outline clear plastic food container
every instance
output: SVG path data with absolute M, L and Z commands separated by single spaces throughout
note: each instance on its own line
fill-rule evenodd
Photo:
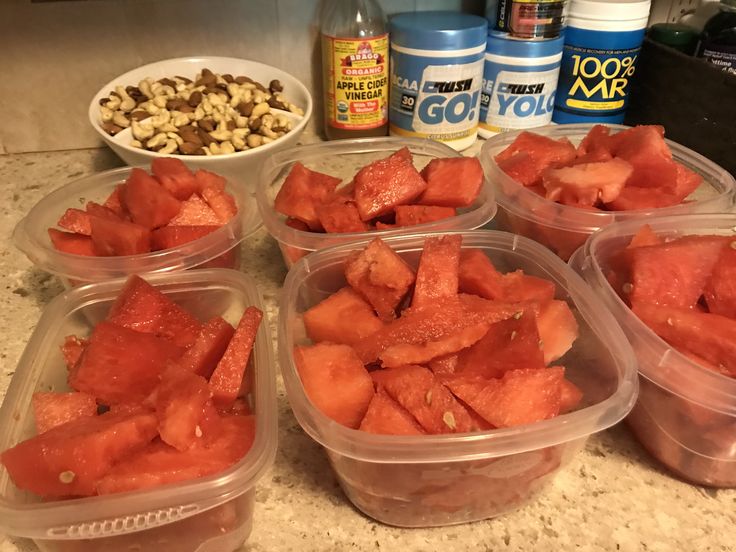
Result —
M 463 248 L 480 248 L 501 271 L 523 269 L 526 273 L 554 281 L 558 299 L 567 300 L 580 325 L 580 336 L 569 353 L 558 362 L 566 366 L 566 376 L 585 393 L 579 410 L 531 425 L 466 434 L 398 436 L 372 434 L 342 426 L 317 410 L 306 395 L 293 360 L 293 346 L 308 343 L 301 314 L 345 285 L 343 259 L 362 244 L 348 244 L 313 253 L 295 264 L 286 278 L 280 306 L 279 339 L 279 360 L 291 408 L 303 429 L 325 448 L 333 469 L 347 497 L 362 512 L 383 523 L 405 527 L 443 526 L 494 517 L 530 502 L 584 445 L 588 436 L 619 422 L 633 407 L 637 392 L 635 357 L 618 324 L 579 277 L 548 250 L 529 239 L 497 231 L 463 231 Z M 416 268 L 426 235 L 414 234 L 385 240 L 411 265 Z
M 399 138 L 364 138 L 334 141 L 298 147 L 274 154 L 262 166 L 256 196 L 259 210 L 265 226 L 278 243 L 287 268 L 308 253 L 328 247 L 371 238 L 410 234 L 418 232 L 469 230 L 480 228 L 490 222 L 496 213 L 496 206 L 492 189 L 487 179 L 474 203 L 468 207 L 458 209 L 458 216 L 423 224 L 395 229 L 351 233 L 321 233 L 301 231 L 285 225 L 286 217 L 274 209 L 274 201 L 285 179 L 295 162 L 300 162 L 310 169 L 343 179 L 341 186 L 349 184 L 356 172 L 369 163 L 387 157 L 405 146 L 413 153 L 414 165 L 419 171 L 434 158 L 461 157 L 459 153 L 445 144 L 425 139 Z
M 694 213 L 717 213 L 731 210 L 736 181 L 730 173 L 701 155 L 679 144 L 666 140 L 674 159 L 702 176 L 704 182 L 688 199 L 688 203 L 670 207 L 649 210 L 613 211 L 588 210 L 560 204 L 547 199 L 518 183 L 502 171 L 494 160 L 495 156 L 508 147 L 520 132 L 503 133 L 486 141 L 481 150 L 480 158 L 487 178 L 494 188 L 499 209 L 496 221 L 499 229 L 506 230 L 534 239 L 551 249 L 566 261 L 595 231 L 612 223 L 655 215 L 660 216 Z M 533 129 L 534 133 L 557 139 L 565 137 L 577 145 L 594 125 L 590 124 L 572 124 L 568 125 L 555 125 Z M 617 132 L 631 127 L 611 124 L 606 126 Z
M 276 449 L 276 400 L 274 367 L 268 325 L 264 323 L 259 328 L 252 358 L 253 366 L 252 404 L 256 419 L 256 436 L 251 449 L 241 461 L 224 472 L 198 479 L 140 491 L 69 500 L 44 501 L 15 487 L 5 469 L 0 466 L 0 532 L 32 539 L 43 552 L 131 552 L 227 552 L 239 548 L 251 533 L 256 483 L 273 462 Z M 77 287 L 58 296 L 47 306 L 18 364 L 0 412 L 0 451 L 36 434 L 30 398 L 35 391 L 67 390 L 67 371 L 60 349 L 66 335 L 87 335 L 95 323 L 104 318 L 110 305 L 124 284 L 123 278 L 112 281 Z M 252 305 L 264 310 L 261 298 L 251 278 L 237 271 L 222 268 L 146 276 L 147 280 L 201 319 L 219 315 L 236 324 L 245 307 Z
M 629 221 L 613 225 L 594 235 L 569 262 L 578 270 L 616 318 L 631 342 L 638 361 L 640 381 L 639 399 L 627 421 L 640 442 L 658 460 L 678 476 L 695 483 L 717 487 L 736 487 L 736 380 L 707 369 L 679 353 L 637 318 L 609 284 L 606 277 L 613 255 L 626 246 L 642 225 L 643 221 Z M 650 218 L 645 221 L 658 235 L 669 238 L 692 234 L 736 236 L 736 215 L 690 215 Z
M 254 198 L 244 187 L 227 184 L 226 191 L 236 199 L 238 214 L 225 225 L 211 233 L 194 241 L 169 249 L 138 255 L 108 257 L 75 255 L 59 251 L 53 247 L 47 231 L 51 227 L 57 227 L 57 221 L 68 208 L 74 207 L 83 209 L 87 201 L 103 203 L 116 187 L 127 179 L 133 168 L 125 167 L 97 173 L 61 187 L 47 195 L 35 205 L 17 225 L 13 234 L 14 243 L 37 267 L 57 275 L 66 287 L 138 274 L 178 271 L 193 268 L 240 268 L 240 242 L 259 228 L 260 222 Z

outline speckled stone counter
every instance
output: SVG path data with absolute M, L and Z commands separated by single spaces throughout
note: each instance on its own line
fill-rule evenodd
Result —
M 438 529 L 405 530 L 379 525 L 355 510 L 343 495 L 319 446 L 303 433 L 291 413 L 279 378 L 279 452 L 274 466 L 258 484 L 253 534 L 242 550 L 251 552 L 368 551 L 378 550 L 412 552 L 440 550 L 489 552 L 568 551 L 736 551 L 736 490 L 713 490 L 689 485 L 673 479 L 649 458 L 623 425 L 592 437 L 583 451 L 559 475 L 538 500 L 519 511 L 494 520 Z M 19 358 L 45 304 L 63 289 L 55 278 L 33 268 L 29 261 L 12 246 L 10 236 L 17 221 L 47 192 L 84 175 L 121 164 L 109 150 L 98 150 L 0 156 L 1 214 L 0 231 L 0 396 L 4 395 Z M 278 294 L 286 273 L 276 243 L 262 229 L 244 244 L 244 268 L 257 280 L 265 300 L 275 336 Z M 0 552 L 34 551 L 36 547 L 30 542 L 0 535 Z

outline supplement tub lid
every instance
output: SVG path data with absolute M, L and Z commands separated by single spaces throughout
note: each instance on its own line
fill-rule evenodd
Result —
M 538 58 L 558 55 L 561 54 L 564 43 L 564 35 L 555 38 L 542 40 L 527 40 L 510 37 L 507 33 L 496 31 L 492 31 L 488 33 L 486 53 L 493 55 L 518 58 Z
M 487 20 L 481 17 L 462 13 L 445 11 L 428 11 L 430 12 L 402 13 L 391 17 L 389 31 L 391 38 L 392 46 L 397 45 L 401 47 L 428 50 L 460 50 L 485 46 L 488 27 Z
M 643 19 L 648 19 L 650 10 L 651 0 L 572 0 L 570 5 L 568 14 L 569 18 L 583 19 L 610 22 L 612 29 L 610 30 L 615 30 L 616 22 L 621 21 L 631 21 Z

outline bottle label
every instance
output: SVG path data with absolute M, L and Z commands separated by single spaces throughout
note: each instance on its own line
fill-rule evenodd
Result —
M 726 72 L 736 75 L 736 46 L 729 47 L 722 45 L 709 45 L 705 47 L 702 57 L 707 60 L 707 61 Z
M 347 130 L 365 130 L 380 127 L 386 124 L 388 119 L 388 34 L 373 37 L 363 38 L 339 38 L 322 35 L 323 64 L 328 76 L 326 80 L 327 98 L 326 112 L 329 126 Z

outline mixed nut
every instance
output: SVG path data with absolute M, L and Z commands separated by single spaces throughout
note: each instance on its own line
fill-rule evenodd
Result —
M 267 87 L 246 76 L 219 75 L 205 68 L 193 80 L 180 76 L 155 80 L 147 78 L 139 82 L 137 86 L 117 86 L 107 97 L 100 99 L 101 128 L 112 137 L 130 126 L 133 138 L 130 145 L 164 154 L 217 155 L 252 149 L 273 141 L 292 130 L 293 122 L 283 111 L 302 116 L 304 110 L 282 97 L 283 87 L 278 80 L 272 80 Z

